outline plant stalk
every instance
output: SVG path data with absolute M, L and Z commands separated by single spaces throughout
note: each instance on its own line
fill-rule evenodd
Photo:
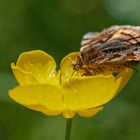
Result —
M 72 118 L 68 119 L 66 121 L 66 129 L 65 136 L 65 140 L 70 140 L 71 131 L 72 123 Z

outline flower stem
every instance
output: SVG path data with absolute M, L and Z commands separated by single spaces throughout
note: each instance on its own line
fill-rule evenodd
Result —
M 65 136 L 65 140 L 70 140 L 71 129 L 72 125 L 72 119 L 67 119 L 66 122 L 66 129 Z

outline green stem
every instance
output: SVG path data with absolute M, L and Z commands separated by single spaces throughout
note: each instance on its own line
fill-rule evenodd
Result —
M 66 122 L 66 129 L 65 136 L 65 140 L 70 140 L 71 129 L 72 123 L 72 119 L 67 119 Z

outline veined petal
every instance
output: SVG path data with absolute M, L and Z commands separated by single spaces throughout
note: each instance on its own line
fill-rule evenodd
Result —
M 15 66 L 14 62 L 13 64 L 12 62 L 11 67 L 13 72 L 15 76 L 17 81 L 18 81 L 18 83 L 22 85 L 25 84 L 36 84 L 40 82 L 31 74 L 33 73 L 27 72 L 22 71 L 19 67 Z
M 91 109 L 84 110 L 78 111 L 78 114 L 81 116 L 86 117 L 90 117 L 94 116 L 105 107 L 102 106 L 100 107 L 99 107 Z
M 25 52 L 20 55 L 17 62 L 15 67 L 12 67 L 15 75 L 17 78 L 18 79 L 22 79 L 19 77 L 19 72 L 18 74 L 19 70 L 21 74 L 20 75 L 28 75 L 29 79 L 33 79 L 33 77 L 40 83 L 46 83 L 51 82 L 52 79 L 55 79 L 56 75 L 56 69 L 55 71 L 56 65 L 55 60 L 49 55 L 46 53 L 42 51 L 38 50 L 35 51 Z M 24 81 L 19 80 L 20 84 L 24 84 Z M 18 67 L 18 71 L 17 73 L 17 69 Z M 16 66 L 16 71 L 15 69 Z M 30 78 L 29 76 L 30 74 Z
M 78 52 L 74 52 L 67 55 L 67 56 L 62 59 L 64 60 L 62 60 L 60 65 L 61 67 L 60 72 L 61 70 L 61 79 L 62 83 L 65 81 L 69 80 L 69 77 L 70 79 L 73 75 L 73 77 L 77 76 L 77 77 L 81 75 L 78 75 L 78 72 L 74 72 L 72 65 L 76 60 L 77 59 L 77 55 L 78 57 L 80 53 Z
M 21 104 L 28 107 L 39 105 L 44 106 L 44 108 L 48 109 L 49 110 L 60 112 L 63 110 L 64 106 L 62 98 L 62 92 L 59 88 L 55 86 L 42 84 L 43 85 L 22 85 L 15 88 L 9 91 L 9 94 L 12 99 Z
M 104 105 L 106 103 L 110 101 L 115 95 L 121 82 L 121 78 L 115 79 L 116 78 L 112 75 L 95 75 L 97 76 L 82 77 L 69 79 L 69 82 L 64 82 L 64 84 L 62 85 L 64 92 L 64 103 L 68 110 L 80 110 L 84 109 L 93 108 Z

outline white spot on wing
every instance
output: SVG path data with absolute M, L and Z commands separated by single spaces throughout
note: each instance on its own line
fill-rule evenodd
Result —
M 81 44 L 82 45 L 86 44 L 91 40 L 95 38 L 99 33 L 95 32 L 96 33 L 90 32 L 89 32 L 85 34 L 82 39 Z
M 91 39 L 95 37 L 98 33 L 89 32 L 87 33 L 83 36 L 83 39 Z

